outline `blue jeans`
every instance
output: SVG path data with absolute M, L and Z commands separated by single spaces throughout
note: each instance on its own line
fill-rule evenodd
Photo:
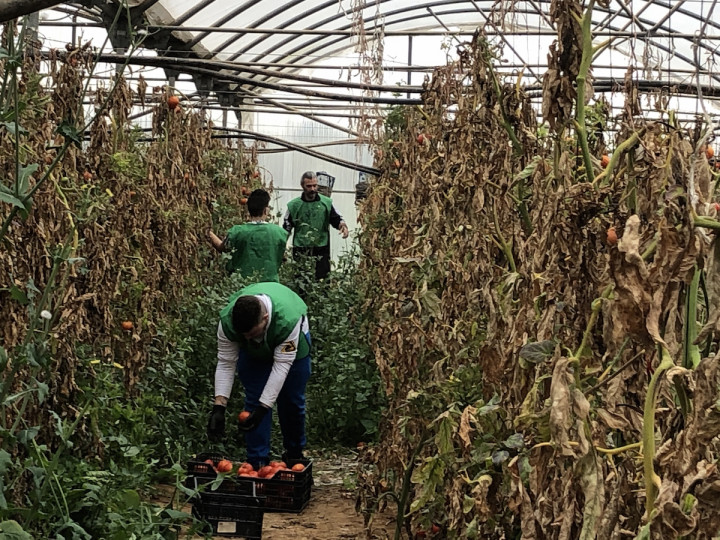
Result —
M 301 453 L 306 444 L 305 425 L 306 398 L 305 393 L 306 387 L 311 371 L 311 358 L 309 354 L 304 358 L 295 360 L 288 374 L 277 400 L 277 412 L 286 452 L 291 455 L 297 455 Z M 245 410 L 251 411 L 260 405 L 259 401 L 272 369 L 272 362 L 259 362 L 251 358 L 242 350 L 238 358 L 237 369 L 238 376 L 245 389 Z M 247 448 L 247 461 L 255 467 L 269 463 L 272 412 L 265 416 L 257 428 L 244 434 Z M 311 336 L 307 335 L 309 342 Z

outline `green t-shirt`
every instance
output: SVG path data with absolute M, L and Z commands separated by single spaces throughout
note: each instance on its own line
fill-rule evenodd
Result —
M 301 197 L 291 200 L 288 204 L 288 210 L 294 227 L 293 246 L 298 247 L 322 247 L 329 244 L 329 235 L 330 217 L 332 206 L 332 200 L 324 195 L 318 194 L 314 201 L 304 201 Z
M 227 305 L 220 311 L 220 318 L 223 331 L 228 340 L 239 343 L 241 348 L 247 351 L 250 357 L 265 361 L 272 361 L 274 349 L 285 341 L 301 318 L 307 315 L 307 307 L 303 300 L 293 291 L 284 285 L 277 283 L 258 283 L 245 287 L 231 296 Z M 272 309 L 269 326 L 266 331 L 265 340 L 260 343 L 245 339 L 242 335 L 235 332 L 232 325 L 232 311 L 238 297 L 242 296 L 261 295 L 266 295 L 271 299 Z M 310 350 L 309 344 L 305 336 L 301 332 L 295 359 L 303 358 L 309 354 Z
M 228 232 L 225 245 L 232 258 L 227 262 L 227 271 L 232 272 L 238 272 L 242 275 L 249 277 L 257 273 L 261 281 L 279 281 L 278 273 L 286 247 L 288 232 L 278 225 L 265 222 L 252 222 L 234 226 Z

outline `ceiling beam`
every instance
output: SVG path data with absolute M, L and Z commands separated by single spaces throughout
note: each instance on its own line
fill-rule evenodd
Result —
M 43 9 L 54 7 L 65 2 L 54 0 L 3 0 L 0 4 L 0 23 L 1 23 L 39 11 Z

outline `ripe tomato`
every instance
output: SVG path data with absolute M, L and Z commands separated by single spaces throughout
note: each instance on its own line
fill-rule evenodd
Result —
M 239 422 L 244 422 L 250 417 L 251 413 L 248 411 L 243 411 L 239 413 L 238 418 Z
M 610 227 L 607 231 L 607 242 L 609 245 L 613 245 L 617 244 L 618 238 L 617 233 L 614 227 Z
M 432 524 L 431 529 L 431 534 L 435 535 L 439 533 L 440 531 L 440 527 L 436 524 Z
M 716 212 L 716 213 L 720 213 L 720 203 L 716 202 L 712 204 L 714 205 L 713 206 Z
M 422 133 L 420 133 L 417 137 L 417 141 L 419 144 L 423 144 L 426 138 L 424 134 Z
M 610 162 L 610 158 L 607 154 L 603 154 L 601 160 L 602 167 L 604 168 L 608 166 Z
M 248 201 L 247 197 L 244 197 L 240 199 L 240 204 L 242 205 L 246 205 Z
M 123 330 L 127 330 L 128 331 L 133 329 L 134 328 L 134 324 L 132 321 L 126 320 L 121 323 L 121 326 Z
M 93 176 L 91 172 L 86 170 L 85 172 L 84 170 L 83 177 L 86 182 L 87 181 L 92 180 Z
M 258 476 L 264 478 L 268 478 L 272 476 L 274 474 L 275 470 L 274 468 L 268 465 L 269 466 L 263 466 L 258 472 Z
M 179 98 L 176 96 L 169 96 L 167 100 L 168 107 L 171 109 L 176 109 L 178 106 L 180 102 Z
M 203 462 L 207 464 L 209 464 L 213 469 L 215 466 L 215 464 L 212 459 L 208 459 Z
M 233 465 L 231 461 L 224 459 L 218 463 L 217 467 L 217 471 L 221 473 L 231 472 Z
M 707 146 L 705 151 L 707 159 L 711 159 L 714 155 L 714 148 L 711 146 Z
M 291 469 L 293 471 L 299 472 L 304 470 L 306 466 L 301 463 L 296 463 L 298 464 L 293 465 Z

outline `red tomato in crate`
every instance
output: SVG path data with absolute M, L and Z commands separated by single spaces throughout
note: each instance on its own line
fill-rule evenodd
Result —
M 233 466 L 232 462 L 228 460 L 224 459 L 218 463 L 217 467 L 217 471 L 220 473 L 226 473 L 231 471 Z

